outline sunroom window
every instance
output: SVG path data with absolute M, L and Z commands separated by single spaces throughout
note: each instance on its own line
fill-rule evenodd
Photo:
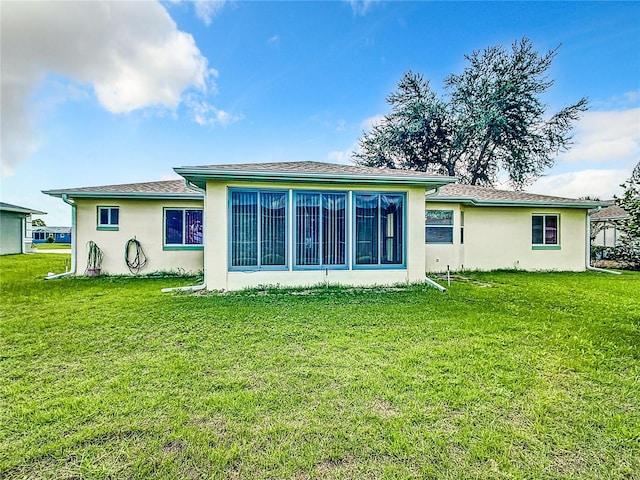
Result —
M 237 269 L 256 268 L 284 268 L 287 264 L 287 210 L 288 196 L 287 192 L 246 190 L 233 190 L 230 197 L 230 237 L 231 251 L 230 266 Z
M 395 265 L 404 265 L 404 195 L 392 194 L 355 194 L 355 262 L 356 266 Z
M 295 266 L 300 268 L 327 267 L 346 266 L 346 194 L 342 193 L 307 192 L 295 192 Z

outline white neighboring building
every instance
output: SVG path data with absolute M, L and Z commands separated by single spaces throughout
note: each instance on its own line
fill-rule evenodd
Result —
M 593 243 L 594 246 L 598 246 L 615 247 L 619 245 L 621 237 L 625 234 L 619 229 L 619 223 L 629 218 L 629 214 L 621 207 L 617 205 L 611 205 L 591 214 L 591 218 L 592 228 L 599 228 L 600 230 L 597 234 Z

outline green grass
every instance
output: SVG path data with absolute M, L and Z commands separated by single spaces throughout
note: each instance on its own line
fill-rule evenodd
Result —
M 468 274 L 465 281 L 455 281 L 445 295 L 421 285 L 387 289 L 320 288 L 303 290 L 256 290 L 227 295 L 161 294 L 160 288 L 195 283 L 197 279 L 136 279 L 117 278 L 41 280 L 48 271 L 64 271 L 65 255 L 0 256 L 0 478 L 236 478 L 241 479 L 510 478 L 640 478 L 640 275 L 493 272 Z
M 32 244 L 34 249 L 39 250 L 57 250 L 61 249 L 66 250 L 64 249 L 69 250 L 71 249 L 71 245 L 67 243 L 42 243 L 38 244 Z

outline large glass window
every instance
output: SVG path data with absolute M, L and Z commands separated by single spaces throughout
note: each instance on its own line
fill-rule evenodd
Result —
M 559 237 L 558 233 L 559 219 L 559 215 L 532 215 L 532 244 L 535 246 L 552 246 L 559 245 Z
M 295 197 L 295 266 L 300 267 L 311 267 L 346 266 L 346 193 L 296 192 Z
M 453 243 L 453 210 L 425 210 L 425 239 L 426 243 L 430 243 L 449 244 Z
M 404 195 L 392 194 L 355 194 L 355 265 L 402 265 L 404 261 Z
M 288 196 L 287 192 L 260 191 L 231 191 L 230 203 L 230 219 L 231 267 L 250 267 L 254 268 L 269 267 L 286 267 L 287 247 L 287 210 Z
M 165 245 L 170 246 L 194 246 L 203 244 L 203 209 L 170 209 L 168 208 L 164 210 L 165 216 Z

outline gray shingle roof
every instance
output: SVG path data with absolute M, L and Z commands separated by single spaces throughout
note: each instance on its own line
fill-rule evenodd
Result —
M 303 161 L 299 162 L 282 162 L 260 163 L 230 164 L 195 166 L 180 167 L 186 169 L 197 169 L 217 171 L 242 172 L 282 173 L 301 174 L 320 174 L 354 176 L 380 176 L 385 177 L 389 176 L 398 177 L 422 178 L 427 177 L 439 177 L 436 175 L 432 175 L 422 172 L 407 170 L 380 168 L 349 164 L 338 164 L 322 162 L 308 161 Z M 444 179 L 449 177 L 441 177 Z
M 597 202 L 561 197 L 536 194 L 525 192 L 502 190 L 485 187 L 457 184 L 451 184 L 442 186 L 436 195 L 427 198 L 433 201 L 466 201 L 477 204 L 520 204 L 525 205 L 560 204 L 585 208 L 592 208 L 602 204 L 602 202 Z
M 116 198 L 129 196 L 172 197 L 186 197 L 193 198 L 202 197 L 202 194 L 187 187 L 184 180 L 169 180 L 167 181 L 162 181 L 109 185 L 61 189 L 42 191 L 46 194 L 59 197 L 65 194 L 74 197 L 108 196 Z
M 455 181 L 455 178 L 413 171 L 367 167 L 358 165 L 349 165 L 307 161 L 303 162 L 285 162 L 213 165 L 179 167 L 173 169 L 178 173 L 200 188 L 204 188 L 207 181 L 213 180 L 220 181 L 256 181 L 302 183 L 310 182 L 328 184 L 391 185 L 410 185 L 434 187 Z
M 591 214 L 591 219 L 595 221 L 602 220 L 600 221 L 609 220 L 623 219 L 629 217 L 629 213 L 621 207 L 617 205 L 612 205 Z

